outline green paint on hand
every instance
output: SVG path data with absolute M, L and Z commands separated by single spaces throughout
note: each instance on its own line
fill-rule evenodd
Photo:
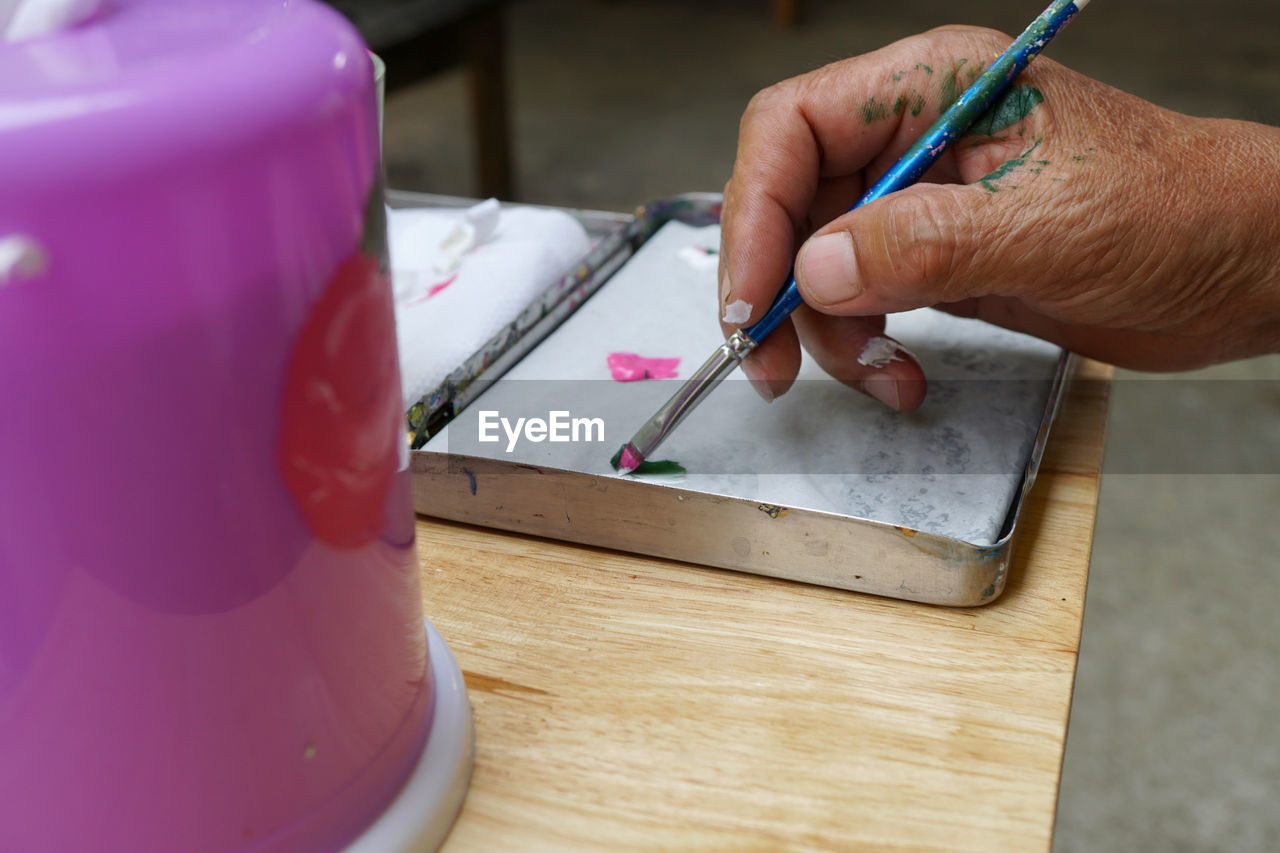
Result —
M 1019 155 L 1006 161 L 979 181 L 983 187 L 992 193 L 1000 192 L 1000 188 L 995 186 L 994 182 L 1015 170 L 1025 165 L 1032 152 L 1037 148 L 1042 140 L 1038 138 L 1033 145 Z M 1008 188 L 1016 189 L 1016 185 Z
M 686 469 L 677 462 L 669 460 L 657 460 L 653 461 L 645 461 L 628 475 L 651 476 L 682 476 L 687 473 Z M 620 448 L 610 460 L 611 467 L 616 471 L 620 467 L 622 448 Z
M 944 113 L 958 98 L 962 91 L 956 76 L 967 62 L 967 58 L 961 58 L 955 64 L 943 77 L 941 82 L 939 111 Z
M 933 73 L 933 69 L 925 63 L 918 63 L 908 70 L 900 70 L 892 74 L 892 80 L 896 82 L 900 81 L 904 76 L 913 71 L 922 70 L 931 75 Z
M 866 123 L 870 124 L 875 121 L 887 118 L 889 115 L 889 110 L 887 104 L 877 101 L 874 96 L 864 103 L 861 108 L 861 113 Z
M 923 111 L 926 102 L 923 94 L 916 90 L 911 90 L 899 95 L 891 105 L 886 101 L 879 101 L 874 96 L 868 99 L 860 108 L 860 112 L 865 122 L 869 124 L 879 120 L 887 119 L 890 115 L 900 116 L 908 110 L 912 116 L 917 116 Z
M 1029 85 L 1015 85 L 1006 91 L 1001 98 L 976 120 L 967 133 L 971 136 L 991 136 L 1024 120 L 1036 106 L 1043 102 L 1044 96 L 1038 89 Z

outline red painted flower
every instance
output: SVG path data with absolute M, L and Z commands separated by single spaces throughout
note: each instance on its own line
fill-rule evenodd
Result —
M 308 527 L 321 541 L 338 548 L 357 548 L 376 538 L 383 526 L 384 508 L 399 464 L 397 441 L 405 441 L 395 341 L 391 289 L 376 257 L 357 250 L 339 266 L 311 311 L 295 343 L 286 378 L 278 458 L 284 480 L 298 505 Z

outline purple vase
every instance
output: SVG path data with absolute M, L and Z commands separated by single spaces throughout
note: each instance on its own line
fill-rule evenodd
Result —
M 0 49 L 0 257 L 11 261 L 0 269 L 0 851 L 218 851 L 338 849 L 357 835 L 390 801 L 412 768 L 429 731 L 433 698 L 415 554 L 381 213 L 375 95 L 371 65 L 359 37 L 336 13 L 310 0 L 115 0 L 78 28 Z

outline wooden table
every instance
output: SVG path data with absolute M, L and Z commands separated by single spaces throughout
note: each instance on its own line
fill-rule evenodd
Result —
M 939 608 L 430 520 L 419 519 L 426 613 L 451 646 L 465 675 L 476 726 L 475 769 L 466 802 L 445 851 L 651 849 L 810 849 L 1034 850 L 1049 848 L 1080 634 L 1112 369 L 1084 361 L 1060 415 L 1024 515 L 1007 590 L 994 604 L 974 609 Z

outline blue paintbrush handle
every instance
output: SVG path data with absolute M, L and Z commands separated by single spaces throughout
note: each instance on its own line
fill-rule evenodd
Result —
M 1055 0 L 998 58 L 857 202 L 851 210 L 915 183 L 938 159 L 957 137 L 965 133 L 1056 34 L 1090 0 Z M 764 316 L 743 332 L 757 344 L 778 327 L 803 301 L 792 273 Z

